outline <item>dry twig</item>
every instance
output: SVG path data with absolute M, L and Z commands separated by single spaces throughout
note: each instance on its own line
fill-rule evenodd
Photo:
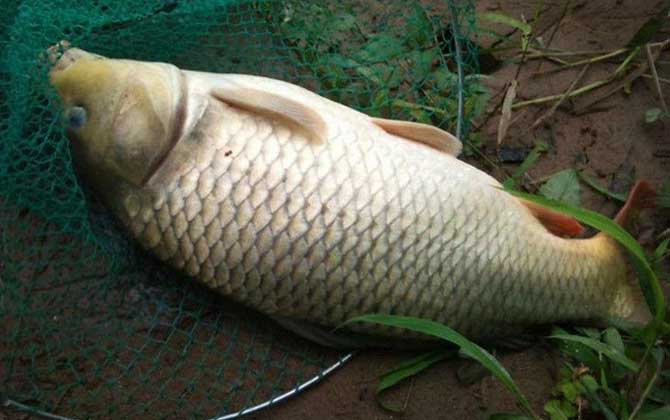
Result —
M 647 70 L 649 65 L 648 62 L 642 62 L 637 69 L 631 72 L 626 78 L 616 85 L 578 107 L 574 110 L 575 114 L 580 114 L 582 113 L 596 103 L 610 96 L 631 83 L 644 74 Z M 657 51 L 652 56 L 652 61 L 655 61 L 658 57 L 663 49 L 670 45 L 670 39 L 664 42 L 648 44 L 652 47 L 659 47 Z M 625 61 L 617 70 L 617 72 L 622 72 L 625 67 L 623 66 L 628 63 Z
M 635 48 L 608 78 L 591 83 L 578 89 L 574 90 L 565 96 L 566 98 L 578 96 L 608 84 L 618 78 L 629 66 L 639 51 L 639 48 Z M 574 111 L 579 114 L 587 108 L 611 95 L 638 78 L 647 71 L 649 67 L 649 63 L 642 63 L 621 82 L 601 95 L 597 96 Z M 557 94 L 529 100 L 518 102 L 512 105 L 512 109 L 518 109 L 529 105 L 533 105 L 545 103 L 563 99 L 564 94 Z M 654 62 L 658 57 L 663 49 L 670 45 L 670 39 L 663 42 L 653 43 L 649 44 L 650 47 L 658 47 L 657 51 L 651 56 L 651 62 Z M 595 62 L 592 58 L 588 63 Z
M 662 78 L 663 77 L 659 77 L 656 79 L 662 83 L 670 84 L 670 79 Z M 641 77 L 649 79 L 654 79 L 654 77 L 652 75 L 648 74 L 645 74 L 641 75 Z
M 581 80 L 590 66 L 590 64 L 586 64 L 582 70 L 572 83 L 568 89 L 556 103 L 545 113 L 541 116 L 533 123 L 532 128 L 534 129 L 547 119 L 553 115 L 558 107 L 564 102 L 573 91 L 577 85 Z
M 518 83 L 516 79 L 511 82 L 504 99 L 502 107 L 501 116 L 499 121 L 497 137 L 497 145 L 500 146 L 506 134 L 511 122 L 512 110 L 512 105 L 516 96 L 517 88 Z

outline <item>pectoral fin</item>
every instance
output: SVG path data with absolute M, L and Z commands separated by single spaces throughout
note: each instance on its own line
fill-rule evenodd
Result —
M 461 141 L 453 135 L 445 131 L 431 125 L 405 121 L 376 118 L 372 118 L 372 122 L 390 134 L 416 141 L 452 155 L 457 156 L 461 153 L 462 147 Z
M 546 229 L 558 236 L 567 237 L 576 237 L 583 233 L 585 229 L 578 221 L 570 217 L 525 200 L 521 200 L 522 202 L 540 222 L 544 225 Z
M 310 139 L 323 143 L 327 138 L 327 124 L 318 113 L 299 102 L 287 97 L 251 88 L 234 86 L 236 87 L 217 87 L 212 90 L 212 95 L 218 99 L 228 104 L 248 111 L 286 120 L 300 128 Z

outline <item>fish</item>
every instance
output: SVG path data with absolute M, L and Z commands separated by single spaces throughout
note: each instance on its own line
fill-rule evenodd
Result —
M 578 237 L 585 229 L 575 220 L 509 194 L 495 178 L 459 159 L 461 140 L 432 125 L 373 117 L 288 82 L 252 75 L 211 73 L 181 69 L 171 64 L 110 58 L 69 47 L 53 60 L 49 78 L 60 98 L 73 161 L 81 181 L 89 185 L 135 240 L 160 260 L 217 293 L 271 317 L 291 331 L 322 344 L 335 347 L 390 346 L 413 342 L 432 343 L 427 337 L 399 328 L 355 322 L 334 330 L 353 317 L 375 313 L 417 317 L 440 322 L 476 341 L 502 341 L 540 326 L 561 323 L 592 325 L 645 325 L 652 315 L 627 265 L 625 253 L 613 238 L 602 232 L 588 238 Z M 623 225 L 634 210 L 644 208 L 654 191 L 648 183 L 638 182 L 616 220 Z

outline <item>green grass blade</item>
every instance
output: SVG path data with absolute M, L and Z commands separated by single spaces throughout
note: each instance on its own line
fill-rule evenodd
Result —
M 585 182 L 589 186 L 598 192 L 616 201 L 623 203 L 625 203 L 626 199 L 626 195 L 614 193 L 597 183 L 594 179 L 582 172 L 578 170 L 578 174 L 581 180 Z
M 400 364 L 382 376 L 376 390 L 377 398 L 378 403 L 385 409 L 394 412 L 400 413 L 402 410 L 390 406 L 382 402 L 380 399 L 381 394 L 386 390 L 394 386 L 398 383 L 423 371 L 436 363 L 445 359 L 456 355 L 456 351 L 446 350 L 437 350 L 422 354 L 414 358 L 408 360 Z
M 442 351 L 433 351 L 425 353 L 402 363 L 383 375 L 377 388 L 377 392 L 379 393 L 391 387 L 406 378 L 414 375 L 422 371 L 436 363 L 450 357 L 457 355 L 455 351 L 444 350 Z
M 364 315 L 350 319 L 345 324 L 353 322 L 367 322 L 407 329 L 418 332 L 445 340 L 458 346 L 465 355 L 472 358 L 477 361 L 489 370 L 494 376 L 500 380 L 517 399 L 523 408 L 534 418 L 539 419 L 532 409 L 528 401 L 505 368 L 489 353 L 454 330 L 444 325 L 437 322 L 413 317 L 374 314 L 370 315 Z
M 532 194 L 506 189 L 510 194 L 538 204 L 561 213 L 571 216 L 583 223 L 595 228 L 606 233 L 624 246 L 633 256 L 633 263 L 637 271 L 641 281 L 647 285 L 653 294 L 653 298 L 652 307 L 655 313 L 655 317 L 658 324 L 662 323 L 665 315 L 665 299 L 661 287 L 655 274 L 645 256 L 643 249 L 631 235 L 614 221 L 598 213 L 588 210 L 574 207 L 552 200 Z
M 548 337 L 550 338 L 576 342 L 583 344 L 592 349 L 602 354 L 621 365 L 635 372 L 639 371 L 639 365 L 635 362 L 627 357 L 621 352 L 614 347 L 605 343 L 586 337 L 577 335 L 567 334 L 554 334 Z
M 652 255 L 652 266 L 656 272 L 661 272 L 662 268 L 662 264 L 664 260 L 667 256 L 668 247 L 670 244 L 670 238 L 666 238 L 666 239 L 662 241 L 654 251 Z
M 665 255 L 668 249 L 668 246 L 670 242 L 670 238 L 667 238 L 661 242 L 655 250 L 653 255 L 656 260 L 661 260 Z
M 652 375 L 648 380 L 643 392 L 639 400 L 629 418 L 629 420 L 634 420 L 637 414 L 641 409 L 653 390 L 658 380 L 663 367 L 664 357 L 664 353 L 662 348 L 656 347 L 650 352 L 653 356 L 656 363 L 655 363 Z
M 597 393 L 587 388 L 586 391 L 587 395 L 590 397 L 591 403 L 598 408 L 605 418 L 607 420 L 618 420 L 616 415 L 614 413 L 608 406 L 608 405 L 604 403 Z

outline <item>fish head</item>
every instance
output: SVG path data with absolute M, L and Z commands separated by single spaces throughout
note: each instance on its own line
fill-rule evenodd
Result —
M 182 101 L 182 82 L 180 69 L 168 64 L 111 59 L 71 47 L 52 66 L 49 80 L 60 96 L 64 109 L 64 120 L 75 164 L 83 170 L 87 178 L 94 183 L 98 180 L 111 177 L 124 180 L 136 186 L 144 185 L 179 137 Z

